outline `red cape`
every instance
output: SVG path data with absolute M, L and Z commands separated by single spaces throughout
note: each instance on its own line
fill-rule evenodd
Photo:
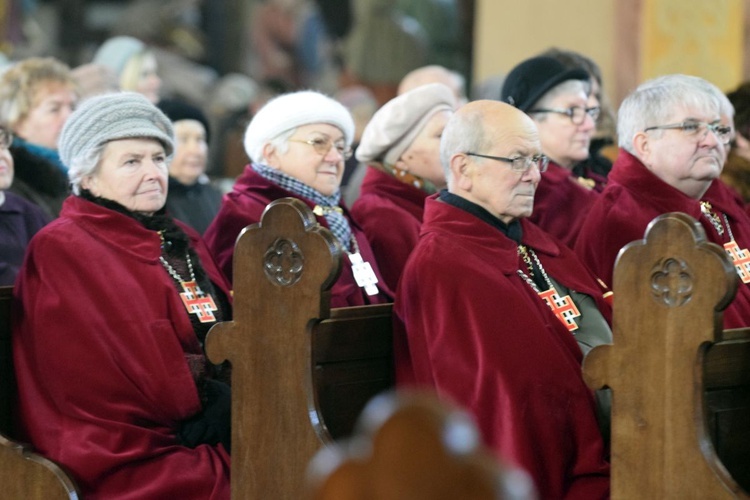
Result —
M 407 259 L 418 240 L 424 209 L 424 204 L 427 193 L 413 186 L 403 183 L 392 176 L 373 167 L 369 167 L 362 183 L 359 197 L 352 207 L 352 215 L 361 225 L 377 259 L 378 264 L 388 286 L 395 290 Z
M 204 235 L 205 241 L 228 280 L 232 279 L 234 245 L 239 234 L 246 226 L 259 222 L 263 212 L 268 204 L 277 199 L 291 197 L 299 199 L 313 209 L 316 203 L 290 192 L 269 181 L 258 174 L 248 165 L 243 173 L 237 180 L 232 191 L 224 196 L 221 209 Z M 349 223 L 353 234 L 357 241 L 362 258 L 370 263 L 378 279 L 379 295 L 369 296 L 356 283 L 347 258 L 343 259 L 341 274 L 331 290 L 331 307 L 357 306 L 391 301 L 393 294 L 384 281 L 371 248 L 362 230 L 353 220 L 347 209 L 343 206 L 345 215 Z M 325 217 L 319 216 L 317 222 L 327 228 L 329 227 Z
M 178 423 L 200 411 L 201 405 L 195 384 L 185 358 L 185 353 L 203 353 L 172 279 L 159 262 L 160 237 L 131 218 L 72 195 L 64 203 L 60 218 L 43 228 L 32 240 L 14 292 L 16 297 L 13 338 L 14 360 L 19 391 L 18 419 L 22 433 L 41 453 L 68 468 L 82 489 L 83 498 L 154 499 L 177 498 L 228 499 L 230 459 L 224 448 L 202 445 L 192 450 L 178 444 L 174 434 Z M 186 228 L 202 264 L 211 280 L 228 294 L 228 287 L 196 233 Z
M 528 220 L 532 222 L 561 241 L 572 249 L 582 224 L 587 215 L 589 209 L 596 200 L 600 194 L 596 189 L 587 189 L 579 183 L 572 171 L 550 161 L 547 171 L 541 175 L 541 179 L 535 194 L 533 213 Z
M 486 443 L 502 458 L 516 462 L 533 476 L 542 498 L 606 498 L 609 490 L 609 468 L 597 423 L 593 396 L 581 377 L 581 352 L 574 338 L 539 297 L 518 275 L 517 245 L 497 229 L 465 211 L 430 197 L 426 202 L 421 237 L 404 270 L 395 304 L 394 344 L 398 384 L 429 386 L 465 407 L 474 415 Z M 534 249 L 549 275 L 567 287 L 589 294 L 606 310 L 598 283 L 572 252 L 527 221 L 522 221 L 523 243 Z
M 596 203 L 592 206 L 580 233 L 575 250 L 584 262 L 603 280 L 611 286 L 615 261 L 621 248 L 632 241 L 641 240 L 649 223 L 659 215 L 671 212 L 684 212 L 697 220 L 704 229 L 708 240 L 721 246 L 730 239 L 727 234 L 720 236 L 714 227 L 702 213 L 699 201 L 691 198 L 660 179 L 646 168 L 636 157 L 621 149 L 608 178 L 608 185 Z M 721 180 L 715 179 L 702 199 L 710 202 L 715 212 L 725 213 L 734 236 L 740 248 L 750 249 L 750 218 L 736 195 Z M 750 326 L 750 284 L 744 284 L 740 281 L 735 299 L 724 312 L 724 328 L 734 328 Z

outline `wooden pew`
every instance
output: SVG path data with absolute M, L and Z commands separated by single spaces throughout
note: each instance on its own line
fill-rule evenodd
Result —
M 73 480 L 55 463 L 35 453 L 29 445 L 20 443 L 12 439 L 15 434 L 13 430 L 12 408 L 16 395 L 16 388 L 12 359 L 11 336 L 11 319 L 12 287 L 0 287 L 0 497 L 4 499 L 32 500 L 53 499 L 78 499 L 79 494 Z
M 310 500 L 420 500 L 457 499 L 488 500 L 507 499 L 526 500 L 537 498 L 531 478 L 524 472 L 501 464 L 482 446 L 478 431 L 472 420 L 461 410 L 425 393 L 403 393 L 388 392 L 373 399 L 366 407 L 359 419 L 355 436 L 319 451 L 312 461 L 308 477 Z
M 613 345 L 596 347 L 584 360 L 584 374 L 591 388 L 611 387 L 613 392 L 611 454 L 613 499 L 648 498 L 745 498 L 750 476 L 750 337 L 747 330 L 722 332 L 722 311 L 733 299 L 737 284 L 737 273 L 723 249 L 706 241 L 703 229 L 695 220 L 683 213 L 661 215 L 650 224 L 643 241 L 635 241 L 623 248 L 617 260 L 614 277 Z
M 245 229 L 238 238 L 234 256 L 234 320 L 214 326 L 207 337 L 206 351 L 211 361 L 218 364 L 228 359 L 232 364 L 232 497 L 240 499 L 301 499 L 308 462 L 322 445 L 349 434 L 360 411 L 372 396 L 393 385 L 391 353 L 391 305 L 329 309 L 329 288 L 338 276 L 342 249 L 328 230 L 319 226 L 309 208 L 299 200 L 288 198 L 272 202 L 264 212 L 261 222 Z

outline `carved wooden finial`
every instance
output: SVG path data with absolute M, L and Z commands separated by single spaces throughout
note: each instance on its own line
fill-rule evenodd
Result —
M 329 231 L 318 226 L 312 212 L 299 200 L 287 198 L 273 201 L 265 210 L 260 223 L 245 228 L 238 238 L 234 256 L 234 321 L 216 325 L 207 336 L 206 351 L 213 364 L 229 360 L 232 366 L 232 498 L 299 498 L 306 465 L 320 445 L 310 420 L 307 402 L 312 376 L 309 335 L 305 334 L 309 321 L 328 312 L 327 290 L 338 276 L 341 251 L 339 244 Z M 280 315 L 270 304 L 290 304 Z M 308 436 L 302 442 L 298 436 Z
M 613 345 L 594 348 L 584 361 L 584 375 L 591 388 L 610 387 L 613 392 L 612 417 L 612 498 L 732 498 L 740 489 L 717 458 L 707 433 L 703 405 L 703 362 L 708 346 L 721 338 L 722 310 L 729 304 L 735 293 L 737 277 L 734 267 L 719 246 L 706 242 L 703 228 L 686 214 L 674 213 L 660 216 L 649 225 L 644 240 L 633 242 L 623 248 L 617 260 L 614 277 Z

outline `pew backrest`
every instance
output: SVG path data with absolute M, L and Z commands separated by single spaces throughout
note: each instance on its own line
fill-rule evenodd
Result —
M 390 305 L 329 309 L 329 290 L 340 272 L 342 249 L 329 230 L 319 226 L 308 206 L 292 197 L 269 203 L 259 223 L 245 228 L 238 238 L 234 255 L 234 320 L 214 326 L 207 337 L 206 352 L 212 363 L 230 361 L 232 365 L 232 498 L 300 498 L 308 462 L 320 447 L 350 433 L 360 411 L 371 397 L 392 385 Z
M 733 450 L 750 448 L 749 441 L 729 444 L 736 435 L 720 437 L 729 425 L 721 409 L 731 407 L 735 396 L 748 388 L 750 361 L 746 332 L 722 332 L 722 310 L 732 301 L 737 285 L 736 271 L 722 248 L 706 241 L 703 229 L 694 219 L 680 212 L 659 216 L 648 227 L 644 240 L 631 243 L 624 247 L 617 259 L 614 276 L 613 345 L 595 347 L 584 360 L 584 375 L 592 388 L 609 387 L 613 390 L 611 454 L 612 477 L 611 494 L 612 499 L 647 498 L 734 498 L 747 496 L 729 470 L 742 477 L 741 463 L 730 455 Z M 750 423 L 748 405 L 738 413 L 745 415 L 745 434 Z M 720 459 L 717 449 L 722 453 L 729 467 Z M 706 424 L 713 419 L 713 429 Z

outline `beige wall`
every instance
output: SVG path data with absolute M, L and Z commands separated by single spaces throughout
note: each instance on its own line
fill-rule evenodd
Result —
M 553 46 L 576 51 L 588 56 L 600 65 L 605 83 L 614 80 L 613 54 L 614 50 L 614 22 L 615 0 L 476 0 L 474 59 L 474 82 L 480 82 L 491 75 L 506 73 L 521 61 Z
M 615 105 L 641 81 L 662 74 L 679 72 L 697 75 L 712 81 L 723 90 L 730 90 L 747 77 L 749 35 L 748 31 L 750 0 L 476 0 L 474 59 L 474 81 L 479 82 L 491 75 L 508 72 L 515 64 L 552 46 L 578 51 L 600 64 L 603 75 L 605 91 Z

